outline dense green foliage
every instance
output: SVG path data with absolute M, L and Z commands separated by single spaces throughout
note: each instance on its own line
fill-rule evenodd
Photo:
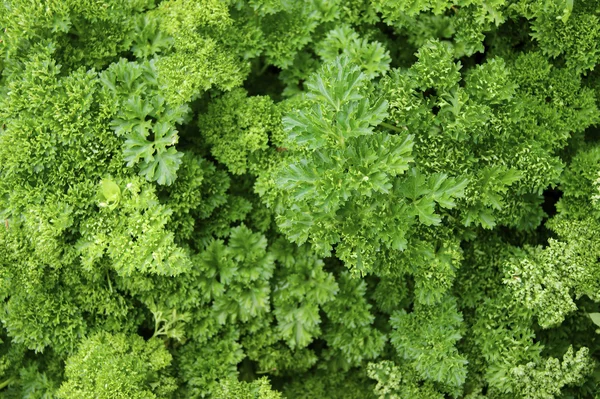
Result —
M 596 127 L 600 120 L 600 5 L 591 0 L 3 0 L 0 11 L 0 396 L 7 398 L 236 398 L 429 399 L 600 398 L 600 136 Z

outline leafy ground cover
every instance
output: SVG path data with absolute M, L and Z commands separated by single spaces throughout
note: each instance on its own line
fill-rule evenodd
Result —
M 600 134 L 596 126 L 600 121 L 600 7 L 595 0 L 5 0 L 0 6 L 0 393 L 3 398 L 150 398 L 513 399 L 600 398 Z

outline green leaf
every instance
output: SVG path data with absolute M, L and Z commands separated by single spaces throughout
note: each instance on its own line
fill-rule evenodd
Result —
M 176 173 L 182 161 L 183 154 L 177 151 L 172 146 L 166 151 L 155 155 L 152 160 L 148 162 L 144 161 L 140 166 L 140 174 L 150 181 L 155 181 L 159 184 L 169 186 L 176 180 Z
M 137 132 L 133 132 L 127 139 L 123 145 L 123 150 L 124 160 L 127 161 L 127 166 L 130 168 L 142 160 L 146 163 L 149 163 L 153 161 L 154 147 L 153 142 L 149 141 Z
M 99 195 L 99 207 L 106 207 L 110 209 L 115 209 L 119 203 L 121 195 L 121 191 L 119 185 L 112 180 L 108 179 L 103 179 L 100 184 Z
M 407 198 L 415 200 L 428 192 L 426 184 L 426 180 L 425 176 L 418 172 L 416 168 L 412 168 L 405 181 L 401 185 L 401 193 Z
M 433 199 L 424 197 L 417 201 L 412 204 L 418 216 L 420 222 L 428 226 L 433 225 L 437 225 L 441 223 L 441 219 L 439 215 L 435 214 L 435 203 Z
M 600 327 L 600 313 L 588 313 L 588 315 L 594 324 L 595 324 Z
M 178 142 L 178 138 L 177 131 L 172 124 L 165 122 L 157 122 L 152 129 L 154 133 L 154 139 L 153 143 L 156 149 L 163 148 L 174 145 Z

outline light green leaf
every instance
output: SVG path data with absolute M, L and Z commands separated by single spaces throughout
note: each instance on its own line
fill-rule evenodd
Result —
M 594 324 L 595 324 L 600 327 L 600 313 L 588 313 L 588 315 Z
M 97 204 L 101 207 L 106 207 L 110 209 L 114 209 L 118 204 L 120 200 L 121 194 L 120 188 L 117 183 L 109 179 L 103 179 L 100 184 L 99 195 L 98 194 L 99 204 Z

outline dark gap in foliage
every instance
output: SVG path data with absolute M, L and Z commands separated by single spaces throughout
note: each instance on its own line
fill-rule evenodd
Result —
M 63 233 L 63 242 L 64 242 L 66 246 L 74 246 L 81 237 L 81 234 L 78 229 L 69 229 Z
M 413 312 L 414 308 L 414 301 L 410 301 L 407 306 L 406 306 L 404 310 L 409 314 Z
M 273 143 L 271 139 L 271 135 L 270 133 L 267 137 L 267 146 L 268 148 L 272 148 L 273 147 Z
M 375 39 L 383 42 L 391 57 L 390 68 L 409 68 L 417 59 L 415 54 L 418 49 L 410 44 L 407 36 L 400 33 L 392 26 L 380 21 L 374 25 L 381 33 L 385 40 L 382 40 L 376 37 Z
M 237 365 L 237 369 L 239 374 L 239 379 L 242 381 L 250 382 L 260 377 L 256 372 L 259 368 L 258 363 L 246 357 Z
M 531 42 L 529 35 L 529 29 L 527 29 L 527 35 L 521 34 L 520 39 L 518 35 L 513 36 L 518 39 L 513 42 L 512 49 L 516 52 L 526 51 L 528 46 Z M 524 26 L 529 27 L 529 24 L 527 20 L 521 17 L 518 22 L 513 22 L 510 27 L 513 32 L 521 32 L 525 29 L 515 29 L 519 24 L 522 28 Z M 502 25 L 500 30 L 509 28 L 506 25 Z M 523 38 L 525 35 L 526 39 Z
M 271 385 L 273 389 L 281 392 L 285 390 L 286 385 L 292 381 L 292 378 L 286 375 L 279 375 L 281 376 L 273 375 L 268 375 Z
M 122 58 L 128 61 L 129 62 L 136 62 L 140 61 L 131 51 L 127 51 L 120 54 L 118 58 Z M 113 61 L 116 62 L 116 61 L 117 60 Z
M 586 135 L 588 128 L 586 131 L 582 131 L 572 132 L 567 142 L 567 146 L 557 151 L 557 154 L 560 158 L 565 164 L 570 164 L 572 160 L 580 150 L 584 150 L 590 145 L 586 141 Z
M 401 38 L 393 27 L 381 21 L 379 21 L 374 25 L 382 34 L 386 36 L 389 40 L 394 41 L 401 39 Z M 381 20 L 381 15 L 379 12 L 378 14 Z
M 198 124 L 198 115 L 202 113 L 206 112 L 208 105 L 213 98 L 221 94 L 221 91 L 208 91 L 189 104 L 191 109 L 190 113 L 189 122 L 178 127 L 179 135 L 179 141 L 176 148 L 180 151 L 189 151 L 201 156 L 206 159 L 215 162 L 215 161 L 211 154 L 208 146 L 205 142 L 200 132 L 201 128 Z
M 137 331 L 138 335 L 142 337 L 146 341 L 150 339 L 154 336 L 154 332 L 153 328 L 152 328 L 147 325 L 143 324 L 139 326 Z
M 486 35 L 484 42 L 487 53 L 487 57 L 491 58 L 495 56 L 507 57 L 507 53 L 512 53 L 516 54 L 522 52 L 528 51 L 533 49 L 533 43 L 530 34 L 530 23 L 525 17 L 520 17 L 515 19 L 509 19 L 502 25 Z
M 321 339 L 315 339 L 306 347 L 310 350 L 314 351 L 317 356 L 320 356 L 322 352 L 328 349 L 329 348 L 326 341 Z M 320 314 L 321 320 L 325 320 L 326 316 L 324 312 L 320 309 Z
M 246 198 L 252 198 L 254 192 L 253 189 L 256 178 L 252 175 L 248 173 L 240 175 L 230 175 L 231 181 L 231 185 L 227 193 Z
M 541 223 L 536 230 L 536 239 L 537 239 L 535 244 L 540 245 L 544 248 L 548 246 L 549 240 L 551 238 L 556 238 L 556 234 L 546 226 L 546 221 L 549 219 L 544 218 Z
M 74 42 L 78 42 L 80 38 L 80 36 L 71 29 L 65 36 L 71 41 Z
M 461 69 L 463 72 L 477 65 L 483 64 L 487 58 L 488 51 L 489 51 L 488 47 L 484 45 L 484 52 L 476 52 L 470 56 L 465 56 L 459 59 L 459 60 L 462 65 Z
M 208 146 L 204 141 L 200 134 L 199 129 L 196 123 L 190 123 L 178 129 L 179 133 L 179 140 L 176 146 L 177 150 L 182 151 L 190 152 L 200 156 L 205 159 L 209 160 L 214 163 L 215 161 Z
M 600 359 L 600 336 L 594 332 L 598 328 L 587 314 L 592 313 L 600 312 L 600 307 L 586 295 L 578 299 L 574 299 L 578 310 L 568 314 L 560 325 L 552 328 L 544 329 L 540 328 L 536 329 L 536 337 L 544 346 L 542 353 L 543 356 L 551 356 L 557 358 L 561 358 L 571 344 L 576 351 L 583 347 L 587 347 L 594 358 Z
M 208 108 L 208 105 L 213 98 L 218 94 L 212 91 L 207 91 L 193 100 L 189 105 L 191 110 L 191 113 L 194 117 L 194 122 L 198 114 L 206 112 Z M 222 92 L 218 92 L 219 95 Z
M 147 140 L 151 142 L 153 142 L 155 139 L 155 134 L 153 129 L 149 129 L 148 132 L 149 132 L 148 135 Z M 146 118 L 146 120 L 150 122 L 153 127 L 157 122 L 157 119 L 153 116 L 149 115 Z
M 423 97 L 426 99 L 433 97 L 437 97 L 438 96 L 437 92 L 435 88 L 429 88 L 424 91 L 423 92 Z
M 300 80 L 298 83 L 299 88 L 303 91 L 305 91 L 304 85 L 305 81 L 306 80 Z
M 557 214 L 556 204 L 560 199 L 563 195 L 563 191 L 556 189 L 558 188 L 554 188 L 548 187 L 543 193 L 544 201 L 542 205 L 542 208 L 549 218 Z
M 544 200 L 542 204 L 542 209 L 547 215 L 542 220 L 536 231 L 536 242 L 533 244 L 541 245 L 544 247 L 548 246 L 549 238 L 555 238 L 556 234 L 546 226 L 548 220 L 557 214 L 556 204 L 564 193 L 556 188 L 548 187 L 543 193 Z
M 337 277 L 341 272 L 348 271 L 348 268 L 344 264 L 337 256 L 336 252 L 337 244 L 333 244 L 332 247 L 331 256 L 322 258 L 324 263 L 323 270 L 332 273 Z
M 515 247 L 521 247 L 525 245 L 536 245 L 538 244 L 537 240 L 532 242 L 532 230 L 521 230 L 515 227 L 501 225 L 496 227 L 497 234 L 502 238 L 503 242 Z M 478 236 L 482 236 L 479 233 Z
M 596 143 L 600 141 L 600 126 L 593 126 L 585 130 L 584 141 L 587 143 Z
M 147 305 L 141 302 L 135 298 L 128 295 L 127 293 L 123 295 L 132 302 L 130 302 L 134 308 L 138 310 L 139 314 L 141 313 L 143 316 L 143 322 L 138 326 L 137 330 L 137 334 L 145 340 L 149 340 L 154 337 L 155 330 L 154 321 L 154 317 L 152 313 L 148 308 Z M 115 276 L 111 276 L 109 270 L 108 276 L 113 282 L 113 287 L 115 286 L 114 281 L 116 280 Z
M 387 40 L 383 41 L 378 38 L 375 39 L 383 42 L 391 57 L 390 68 L 408 68 L 417 61 L 416 53 L 418 48 L 411 44 L 408 36 L 382 21 L 382 15 L 378 12 L 378 19 L 381 20 L 374 25 Z
M 252 72 L 244 82 L 243 88 L 248 92 L 248 96 L 269 96 L 274 101 L 279 101 L 282 99 L 281 94 L 285 87 L 279 77 L 281 69 L 273 65 L 266 63 L 268 62 L 262 57 L 254 60 L 252 64 Z
M 394 52 L 390 51 L 390 55 L 392 59 L 390 66 L 393 68 L 410 68 L 418 60 L 416 55 L 418 48 L 412 45 L 408 40 L 408 36 L 402 36 L 396 41 L 397 45 Z
M 549 60 L 548 60 L 553 67 L 562 69 L 565 68 L 569 68 L 567 65 L 567 60 L 563 54 L 562 54 L 554 58 L 549 58 Z
M 516 52 L 525 51 L 533 44 L 531 36 L 531 32 L 529 20 L 521 16 L 515 19 L 509 19 L 496 30 L 496 35 L 505 37 L 512 40 L 512 44 L 511 49 Z
M 380 277 L 374 274 L 370 274 L 366 276 L 363 279 L 367 285 L 369 291 L 371 291 L 375 289 L 379 283 L 380 283 L 381 279 Z

